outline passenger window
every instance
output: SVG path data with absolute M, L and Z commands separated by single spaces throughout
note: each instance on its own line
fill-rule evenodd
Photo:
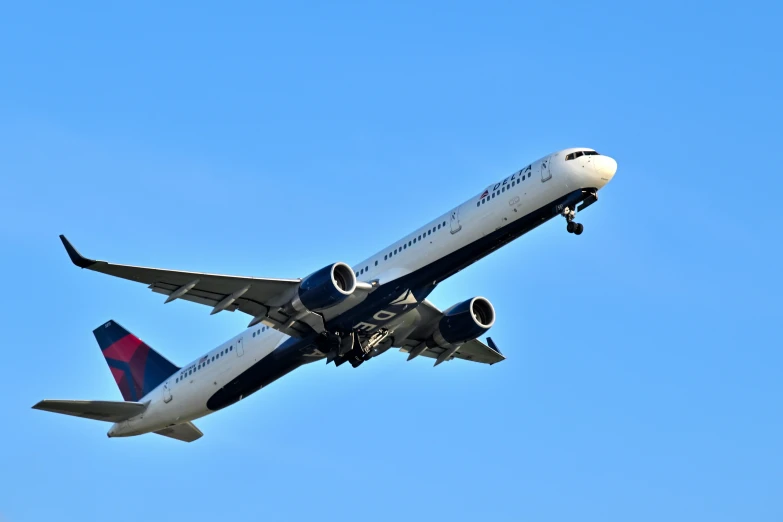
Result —
M 366 273 L 369 269 L 369 266 L 366 266 L 364 270 Z
M 439 223 L 437 226 L 437 229 L 440 229 L 441 227 L 441 226 Z
M 408 246 L 411 246 L 412 245 L 412 241 L 409 241 L 408 244 Z
M 417 240 L 415 237 L 412 242 L 413 242 L 414 245 L 417 241 Z
M 378 262 L 376 259 L 375 264 L 375 266 L 378 266 Z

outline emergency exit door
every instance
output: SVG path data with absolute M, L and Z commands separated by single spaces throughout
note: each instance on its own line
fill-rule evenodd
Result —
M 459 219 L 459 207 L 452 211 L 451 215 L 450 224 L 450 228 L 451 234 L 455 234 L 461 230 L 461 225 Z

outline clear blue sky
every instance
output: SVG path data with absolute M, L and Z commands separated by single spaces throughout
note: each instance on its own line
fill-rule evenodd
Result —
M 230 5 L 140 2 L 113 8 L 103 4 L 7 2 L 0 18 L 0 244 L 3 418 L 0 433 L 0 521 L 71 520 L 283 520 L 780 521 L 783 517 L 783 360 L 780 337 L 781 56 L 779 3 L 539 3 L 481 2 L 234 3 Z M 248 318 L 180 302 L 169 305 L 142 286 L 74 268 L 56 236 L 65 232 L 85 255 L 125 263 L 271 277 L 298 277 L 336 260 L 354 263 L 539 156 L 569 146 L 590 146 L 619 160 L 618 175 L 580 220 L 587 228 L 581 238 L 566 234 L 562 221 L 549 223 L 442 284 L 430 298 L 442 308 L 478 294 L 493 300 L 499 318 L 491 333 L 509 358 L 493 368 L 456 361 L 437 367 L 392 351 L 358 369 L 310 364 L 240 404 L 198 422 L 205 438 L 190 445 L 155 436 L 109 441 L 106 424 L 30 410 L 40 398 L 121 399 L 90 330 L 112 317 L 181 365 L 245 327 Z

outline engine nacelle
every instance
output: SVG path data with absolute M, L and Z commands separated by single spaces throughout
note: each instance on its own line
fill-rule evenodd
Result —
M 443 316 L 432 336 L 432 340 L 438 345 L 445 348 L 456 346 L 480 336 L 487 332 L 493 325 L 495 321 L 495 314 L 494 307 L 486 298 L 476 297 L 458 304 L 445 311 Z
M 291 307 L 295 310 L 301 312 L 307 310 L 316 311 L 328 308 L 339 304 L 352 294 L 356 287 L 356 276 L 351 267 L 344 263 L 339 262 L 323 268 L 302 279 L 296 295 L 291 302 Z

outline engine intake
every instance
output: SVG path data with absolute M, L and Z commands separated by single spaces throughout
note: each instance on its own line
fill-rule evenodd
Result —
M 337 305 L 353 293 L 356 287 L 356 276 L 351 267 L 344 263 L 339 262 L 323 268 L 306 277 L 300 284 L 298 291 L 291 304 L 294 309 L 298 311 L 310 310 L 316 311 Z
M 487 332 L 493 325 L 495 321 L 495 314 L 494 307 L 486 298 L 476 297 L 458 304 L 445 311 L 432 337 L 436 344 L 445 348 L 455 346 L 476 338 Z

